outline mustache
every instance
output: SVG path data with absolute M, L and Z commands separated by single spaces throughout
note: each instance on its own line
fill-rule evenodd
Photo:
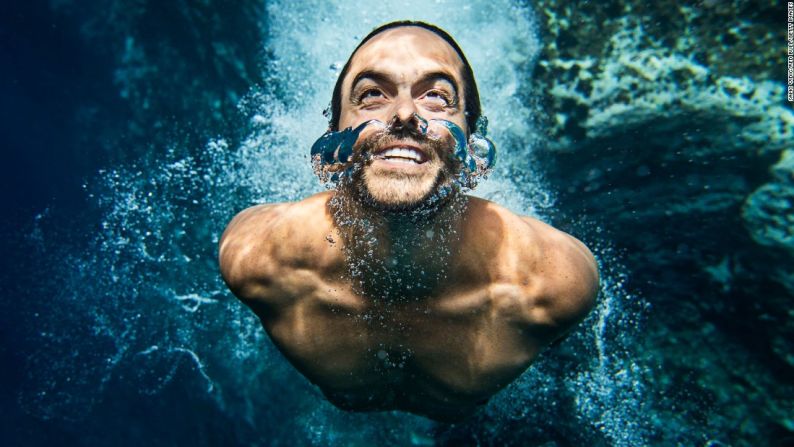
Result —
M 399 142 L 409 142 L 420 147 L 428 158 L 438 158 L 442 160 L 446 160 L 451 152 L 452 146 L 448 143 L 442 140 L 432 139 L 418 129 L 411 127 L 406 127 L 397 129 L 390 128 L 366 137 L 358 146 L 354 153 L 359 159 L 368 157 L 378 149 L 384 146 L 393 144 Z

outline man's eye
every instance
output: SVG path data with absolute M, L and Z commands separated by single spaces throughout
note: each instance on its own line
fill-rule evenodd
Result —
M 383 94 L 380 90 L 374 89 L 370 89 L 363 92 L 363 93 L 359 95 L 359 101 L 363 101 L 383 98 Z
M 431 90 L 426 93 L 423 97 L 429 102 L 435 104 L 440 104 L 446 106 L 450 105 L 451 101 L 448 95 L 443 92 L 435 90 Z

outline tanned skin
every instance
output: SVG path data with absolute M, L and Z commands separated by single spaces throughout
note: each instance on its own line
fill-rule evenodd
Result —
M 401 410 L 452 423 L 470 415 L 494 394 L 520 376 L 542 350 L 582 320 L 592 307 L 598 290 L 598 271 L 591 252 L 578 240 L 535 219 L 519 216 L 487 200 L 456 194 L 431 214 L 419 218 L 408 212 L 432 196 L 449 168 L 446 155 L 408 138 L 396 138 L 372 149 L 375 155 L 355 180 L 355 186 L 317 194 L 299 202 L 256 206 L 239 213 L 228 226 L 220 242 L 220 269 L 232 292 L 255 312 L 273 341 L 289 361 L 339 407 L 357 411 Z M 461 97 L 461 58 L 443 39 L 428 30 L 406 25 L 377 34 L 356 52 L 343 85 L 340 129 L 374 119 L 414 125 L 413 116 L 447 119 L 465 129 L 465 98 Z M 387 149 L 397 147 L 416 151 L 422 163 L 387 156 Z

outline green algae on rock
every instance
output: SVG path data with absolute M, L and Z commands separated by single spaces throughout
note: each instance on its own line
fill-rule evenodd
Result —
M 794 179 L 791 143 L 794 139 L 794 113 L 785 96 L 780 43 L 785 41 L 785 9 L 773 1 L 704 1 L 683 5 L 672 2 L 579 2 L 543 0 L 536 3 L 544 42 L 531 85 L 540 97 L 548 141 L 535 152 L 537 162 L 558 194 L 558 225 L 573 227 L 581 220 L 594 221 L 623 253 L 630 279 L 628 285 L 647 299 L 652 307 L 641 355 L 654 375 L 656 402 L 658 441 L 664 443 L 728 442 L 732 445 L 755 445 L 759 439 L 771 444 L 794 435 L 790 404 L 794 391 L 794 350 L 790 342 L 794 334 L 790 308 L 794 292 Z M 681 429 L 696 420 L 702 433 L 683 434 Z

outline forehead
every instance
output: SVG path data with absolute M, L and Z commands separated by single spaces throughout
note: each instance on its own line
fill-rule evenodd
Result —
M 408 74 L 417 74 L 428 71 L 447 71 L 459 80 L 463 66 L 463 62 L 453 47 L 438 35 L 426 29 L 414 26 L 406 26 L 387 30 L 375 36 L 357 50 L 352 59 L 346 82 L 349 83 L 356 74 L 366 70 L 391 70 Z

